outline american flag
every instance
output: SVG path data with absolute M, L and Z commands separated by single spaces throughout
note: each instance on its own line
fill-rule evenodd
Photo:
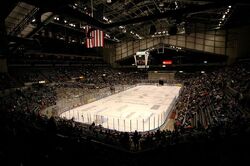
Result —
M 102 47 L 104 46 L 104 32 L 102 30 L 96 29 L 91 29 L 91 27 L 89 26 L 87 26 L 86 31 L 87 35 L 85 36 L 87 36 L 86 40 L 86 44 L 87 48 Z

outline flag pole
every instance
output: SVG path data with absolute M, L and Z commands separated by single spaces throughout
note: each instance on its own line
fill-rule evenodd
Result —
M 93 0 L 91 0 L 91 17 L 93 17 Z

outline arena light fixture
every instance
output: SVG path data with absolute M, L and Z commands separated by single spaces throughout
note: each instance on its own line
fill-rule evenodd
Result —
M 37 83 L 41 84 L 45 84 L 47 82 L 43 80 L 44 81 L 40 81 Z
M 108 21 L 108 18 L 104 16 L 103 15 L 103 20 Z
M 175 9 L 178 9 L 179 7 L 177 1 L 175 1 Z

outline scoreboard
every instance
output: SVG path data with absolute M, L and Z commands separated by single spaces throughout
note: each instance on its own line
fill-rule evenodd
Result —
M 136 52 L 136 54 L 134 56 L 135 62 L 135 66 L 136 64 L 137 68 L 149 68 L 148 62 L 149 52 L 145 51 L 138 51 L 140 52 Z

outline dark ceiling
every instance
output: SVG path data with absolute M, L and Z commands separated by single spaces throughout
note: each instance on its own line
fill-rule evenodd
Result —
M 104 30 L 106 34 L 106 39 L 116 41 L 141 39 L 159 32 L 163 35 L 169 35 L 172 27 L 176 28 L 176 33 L 185 33 L 185 30 L 190 24 L 201 23 L 207 24 L 209 29 L 218 29 L 246 25 L 250 24 L 250 19 L 246 17 L 250 14 L 250 3 L 246 0 L 231 1 L 229 0 L 222 1 L 210 0 L 205 1 L 201 0 L 120 0 L 95 0 L 34 0 L 23 0 L 22 2 L 15 0 L 10 0 L 6 2 L 0 1 L 1 21 L 5 20 L 6 29 L 9 36 L 17 36 L 25 38 L 29 38 L 49 27 L 54 27 L 50 24 L 55 24 L 64 28 L 55 28 L 53 30 L 62 31 L 66 28 L 78 32 L 85 34 L 85 29 L 86 25 L 91 25 L 96 28 Z M 41 20 L 41 15 L 44 15 Z M 91 16 L 93 12 L 93 17 Z

